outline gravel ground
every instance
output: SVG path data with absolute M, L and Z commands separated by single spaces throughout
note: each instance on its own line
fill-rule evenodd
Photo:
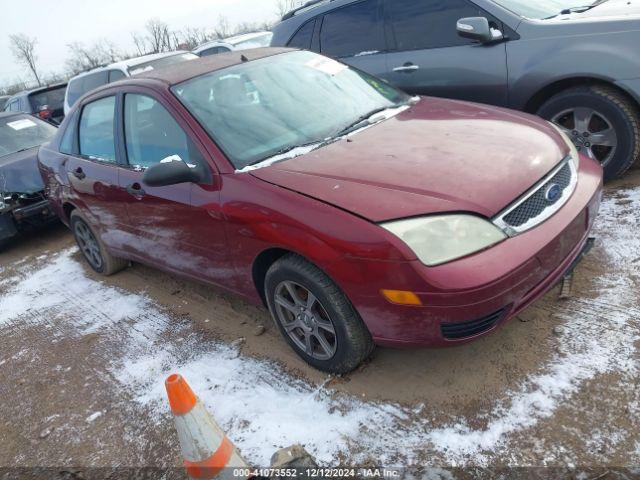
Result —
M 475 343 L 454 349 L 401 351 L 379 348 L 367 364 L 348 377 L 328 377 L 309 368 L 291 352 L 274 328 L 266 312 L 223 293 L 137 264 L 111 278 L 100 278 L 85 266 L 69 232 L 60 225 L 22 239 L 0 255 L 0 394 L 4 413 L 0 421 L 0 474 L 21 478 L 34 471 L 14 468 L 46 467 L 69 478 L 113 477 L 125 467 L 152 468 L 151 477 L 182 478 L 180 454 L 163 389 L 163 379 L 172 371 L 183 373 L 250 463 L 265 467 L 276 448 L 302 443 L 324 465 L 432 466 L 431 478 L 469 478 L 476 475 L 530 478 L 548 476 L 582 478 L 640 478 L 640 294 L 640 172 L 636 173 L 608 187 L 597 229 L 598 244 L 575 272 L 571 299 L 560 300 L 558 288 L 498 332 Z

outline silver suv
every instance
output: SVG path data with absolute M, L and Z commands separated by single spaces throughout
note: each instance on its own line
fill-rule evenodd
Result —
M 537 114 L 559 125 L 582 152 L 601 161 L 607 180 L 622 175 L 640 155 L 640 5 L 626 0 L 599 0 L 593 3 L 579 0 L 318 0 L 288 13 L 274 29 L 273 46 L 288 46 L 316 51 L 336 58 L 379 77 L 411 93 L 462 99 L 513 108 Z

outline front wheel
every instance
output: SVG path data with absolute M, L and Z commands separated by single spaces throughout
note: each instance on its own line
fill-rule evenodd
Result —
M 574 87 L 559 93 L 548 100 L 538 111 L 538 115 L 554 123 L 564 130 L 580 152 L 600 162 L 605 172 L 605 180 L 612 180 L 624 174 L 640 156 L 640 112 L 635 104 L 628 98 L 612 87 L 595 85 Z
M 268 306 L 278 328 L 283 336 L 300 357 L 315 368 L 329 373 L 342 374 L 349 373 L 360 365 L 371 353 L 374 347 L 370 333 L 346 296 L 334 282 L 321 270 L 301 257 L 291 254 L 275 262 L 268 271 L 265 283 L 265 290 Z

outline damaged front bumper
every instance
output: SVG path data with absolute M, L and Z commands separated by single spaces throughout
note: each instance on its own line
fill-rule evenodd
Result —
M 25 230 L 31 227 L 39 227 L 47 224 L 55 220 L 56 216 L 49 202 L 41 192 L 36 194 L 27 194 L 8 196 L 5 195 L 0 206 L 0 241 L 7 240 L 15 236 L 21 231 Z

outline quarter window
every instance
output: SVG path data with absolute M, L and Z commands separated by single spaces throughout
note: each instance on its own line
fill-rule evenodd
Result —
M 289 42 L 288 47 L 310 50 L 316 21 L 315 19 L 308 22 L 302 26 Z
M 148 96 L 136 94 L 127 94 L 125 97 L 124 120 L 125 139 L 128 161 L 130 165 L 143 168 L 149 167 L 166 159 L 179 157 L 183 161 L 191 166 L 204 169 L 204 162 L 196 147 L 172 116 L 160 103 Z
M 321 52 L 327 55 L 340 58 L 354 56 L 363 53 L 379 52 L 386 50 L 383 25 L 378 13 L 377 0 L 366 0 L 336 10 L 324 16 L 321 33 Z
M 110 70 L 109 73 L 109 83 L 112 83 L 119 80 L 126 78 L 126 75 L 120 70 Z
M 400 51 L 438 48 L 470 44 L 474 41 L 460 37 L 457 33 L 456 25 L 458 20 L 465 17 L 486 16 L 486 14 L 466 0 L 386 0 L 386 13 L 395 41 L 395 49 Z
M 93 102 L 86 105 L 83 110 L 80 122 L 79 133 L 79 138 L 80 154 L 89 158 L 114 163 L 116 162 L 114 126 L 115 110 L 115 97 L 111 96 Z

